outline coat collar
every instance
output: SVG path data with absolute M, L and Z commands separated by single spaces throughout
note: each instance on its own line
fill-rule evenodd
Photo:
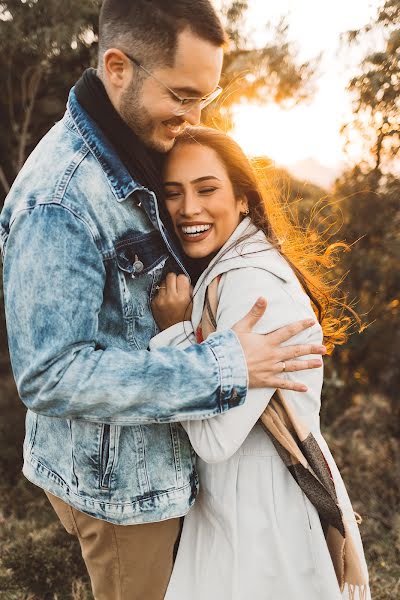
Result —
M 207 287 L 215 277 L 231 270 L 245 268 L 258 268 L 269 272 L 273 274 L 285 283 L 294 277 L 293 271 L 287 262 L 282 256 L 277 248 L 268 241 L 264 233 L 255 226 L 249 217 L 245 217 L 238 226 L 219 252 L 213 259 L 203 275 L 201 275 L 194 289 L 192 322 L 197 325 L 201 318 Z

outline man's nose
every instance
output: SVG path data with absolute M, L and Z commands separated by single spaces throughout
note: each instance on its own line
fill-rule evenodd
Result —
M 201 120 L 201 114 L 202 110 L 199 104 L 195 106 L 186 113 L 185 113 L 184 117 L 185 119 L 190 125 L 195 126 L 199 125 Z

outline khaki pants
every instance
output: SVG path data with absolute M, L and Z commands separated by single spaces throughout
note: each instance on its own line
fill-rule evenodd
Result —
M 144 524 L 121 526 L 97 519 L 77 510 L 46 491 L 48 498 L 64 527 L 68 533 L 77 536 L 89 575 L 95 600 L 163 600 L 173 567 L 174 546 L 180 532 L 180 519 L 176 518 L 160 522 Z

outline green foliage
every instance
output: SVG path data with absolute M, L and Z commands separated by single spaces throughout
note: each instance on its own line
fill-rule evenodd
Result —
M 5 0 L 0 3 L 0 78 L 2 93 L 0 97 L 0 187 L 7 191 L 29 153 L 48 129 L 63 113 L 68 90 L 79 76 L 85 66 L 89 65 L 95 58 L 94 50 L 97 32 L 97 17 L 100 0 L 93 0 L 82 3 L 77 0 L 62 2 L 58 0 L 32 0 L 26 3 L 19 0 Z
M 221 83 L 224 91 L 217 103 L 211 105 L 203 113 L 203 123 L 228 131 L 232 128 L 232 107 L 242 102 L 250 102 L 264 105 L 273 102 L 287 106 L 299 103 L 311 97 L 314 91 L 313 84 L 318 60 L 299 63 L 296 58 L 297 50 L 296 45 L 288 41 L 288 26 L 284 19 L 270 32 L 270 40 L 262 47 L 256 47 L 249 42 L 249 37 L 245 35 L 246 29 L 246 13 L 249 5 L 248 1 L 236 1 L 223 4 L 223 14 L 230 41 L 230 45 L 225 53 Z
M 397 396 L 400 380 L 397 352 L 400 341 L 400 291 L 398 266 L 400 262 L 400 213 L 399 209 L 400 183 L 399 179 L 393 176 L 388 176 L 378 184 L 375 170 L 366 175 L 358 167 L 344 175 L 337 183 L 336 194 L 341 197 L 341 206 L 344 222 L 340 234 L 349 243 L 356 242 L 351 252 L 342 258 L 341 273 L 348 272 L 345 284 L 350 297 L 358 300 L 356 308 L 368 325 L 367 329 L 360 335 L 353 336 L 345 348 L 338 352 L 338 368 L 345 379 L 347 392 L 358 393 L 365 389 L 383 393 L 393 399 L 393 415 L 392 428 L 396 428 L 399 433 L 400 415 Z
M 399 104 L 400 0 L 386 0 L 373 24 L 348 36 L 355 42 L 379 30 L 384 43 L 368 54 L 348 87 L 354 97 L 355 125 L 367 143 L 363 162 L 338 180 L 334 195 L 321 204 L 325 191 L 292 179 L 285 172 L 273 173 L 267 161 L 261 167 L 278 182 L 281 195 L 304 224 L 314 214 L 317 230 L 333 224 L 331 242 L 342 239 L 355 246 L 343 259 L 335 275 L 339 278 L 349 271 L 343 287 L 369 326 L 327 360 L 322 420 L 325 425 L 325 433 L 346 482 L 356 508 L 364 517 L 362 532 L 370 569 L 374 600 L 392 600 L 398 595 L 400 578 L 399 459 L 400 420 L 398 350 L 400 343 L 399 235 L 400 229 L 400 181 L 391 167 L 399 148 Z M 97 15 L 101 0 L 62 2 L 58 0 L 0 0 L 0 201 L 32 148 L 63 112 L 68 91 L 85 67 L 96 62 Z M 42 491 L 29 483 L 21 474 L 25 411 L 13 384 L 7 352 L 2 290 L 0 285 L 0 528 L 0 597 L 6 600 L 86 600 L 91 597 L 77 541 L 63 531 Z M 296 48 L 288 43 L 286 23 L 281 23 L 272 42 L 255 49 L 244 35 L 247 0 L 224 3 L 225 18 L 232 43 L 225 56 L 222 82 L 226 90 L 217 113 L 210 108 L 205 120 L 229 129 L 232 105 L 241 101 L 295 103 L 311 94 L 315 64 L 296 62 Z M 337 232 L 338 220 L 343 226 Z
M 360 30 L 350 32 L 349 41 L 367 41 L 372 36 L 384 39 L 364 59 L 361 65 L 360 71 L 350 82 L 348 88 L 354 99 L 354 119 L 350 126 L 355 127 L 366 144 L 367 150 L 364 160 L 367 171 L 371 164 L 378 171 L 390 171 L 400 150 L 400 0 L 387 0 L 380 9 L 375 22 Z

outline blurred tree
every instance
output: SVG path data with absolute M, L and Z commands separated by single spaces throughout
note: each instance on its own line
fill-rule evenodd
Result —
M 362 63 L 360 73 L 351 79 L 348 88 L 354 98 L 354 121 L 343 128 L 345 132 L 350 133 L 351 128 L 355 128 L 358 132 L 366 145 L 366 155 L 364 159 L 364 171 L 368 171 L 371 166 L 379 173 L 390 171 L 399 152 L 400 146 L 400 0 L 387 0 L 380 8 L 376 20 L 362 29 L 349 32 L 347 38 L 350 43 L 354 43 L 364 39 L 371 35 L 375 38 L 384 40 L 381 49 L 368 53 Z M 375 183 L 379 183 L 378 177 Z
M 0 3 L 0 79 L 3 92 L 0 98 L 0 184 L 6 193 L 33 147 L 64 110 L 67 91 L 74 79 L 79 76 L 84 64 L 89 64 L 93 56 L 92 45 L 96 38 L 97 18 L 100 0 L 62 2 L 58 0 L 5 0 Z
M 6 0 L 0 3 L 0 81 L 5 92 L 0 99 L 0 199 L 4 197 L 29 153 L 52 124 L 62 115 L 68 90 L 86 66 L 94 63 L 97 44 L 97 21 L 101 0 L 92 0 L 83 3 L 78 0 L 72 0 L 68 3 L 57 0 Z M 310 82 L 315 68 L 309 63 L 296 64 L 295 49 L 287 40 L 287 25 L 282 21 L 272 36 L 274 41 L 261 48 L 254 48 L 246 41 L 243 32 L 246 12 L 248 8 L 248 1 L 235 1 L 224 4 L 223 13 L 231 43 L 225 56 L 222 78 L 221 82 L 225 90 L 220 101 L 205 114 L 205 121 L 220 125 L 227 129 L 231 127 L 231 110 L 233 105 L 244 100 L 259 102 L 275 101 L 279 103 L 298 102 L 311 95 Z
M 399 419 L 393 419 L 393 424 L 400 434 L 400 409 L 397 391 L 400 384 L 400 375 L 398 363 L 398 349 L 400 342 L 400 281 L 399 277 L 400 255 L 400 212 L 399 208 L 400 182 L 398 178 L 388 174 L 383 182 L 377 185 L 377 175 L 374 169 L 366 175 L 359 166 L 344 175 L 336 184 L 336 194 L 343 199 L 340 203 L 344 222 L 339 235 L 349 243 L 357 242 L 350 253 L 343 257 L 340 266 L 340 276 L 349 271 L 344 283 L 350 299 L 356 299 L 356 308 L 360 315 L 365 315 L 364 320 L 369 325 L 361 335 L 353 335 L 344 349 L 338 349 L 336 356 L 338 370 L 346 382 L 344 392 L 350 396 L 368 389 L 371 393 L 379 391 L 393 400 L 393 416 L 397 414 Z
M 224 91 L 219 100 L 203 112 L 203 123 L 228 131 L 233 127 L 232 114 L 233 106 L 242 102 L 250 102 L 264 105 L 272 102 L 288 107 L 310 98 L 313 93 L 313 83 L 318 60 L 298 63 L 296 59 L 297 47 L 288 41 L 288 25 L 283 17 L 276 27 L 268 26 L 270 32 L 266 37 L 269 41 L 262 47 L 256 47 L 251 41 L 251 35 L 247 36 L 246 17 L 249 6 L 248 0 L 235 0 L 222 3 L 222 12 L 230 43 L 225 53 L 221 83 Z
M 345 393 L 351 396 L 367 388 L 371 392 L 378 391 L 388 396 L 392 402 L 392 414 L 391 427 L 400 435 L 400 407 L 396 393 L 400 384 L 400 371 L 398 365 L 398 349 L 400 341 L 400 281 L 399 277 L 400 255 L 400 190 L 399 169 L 394 160 L 399 153 L 400 143 L 400 0 L 388 0 L 381 7 L 375 21 L 362 30 L 350 32 L 348 38 L 351 43 L 378 31 L 381 37 L 383 50 L 368 54 L 361 64 L 360 74 L 350 80 L 349 89 L 354 97 L 354 121 L 343 129 L 350 136 L 354 125 L 366 144 L 364 159 L 351 170 L 343 174 L 336 184 L 336 194 L 339 199 L 344 221 L 340 234 L 349 243 L 357 241 L 353 251 L 343 259 L 342 272 L 349 271 L 346 283 L 350 298 L 357 298 L 357 311 L 366 315 L 365 319 L 370 324 L 361 336 L 352 336 L 348 345 L 337 353 L 338 369 L 346 381 Z

